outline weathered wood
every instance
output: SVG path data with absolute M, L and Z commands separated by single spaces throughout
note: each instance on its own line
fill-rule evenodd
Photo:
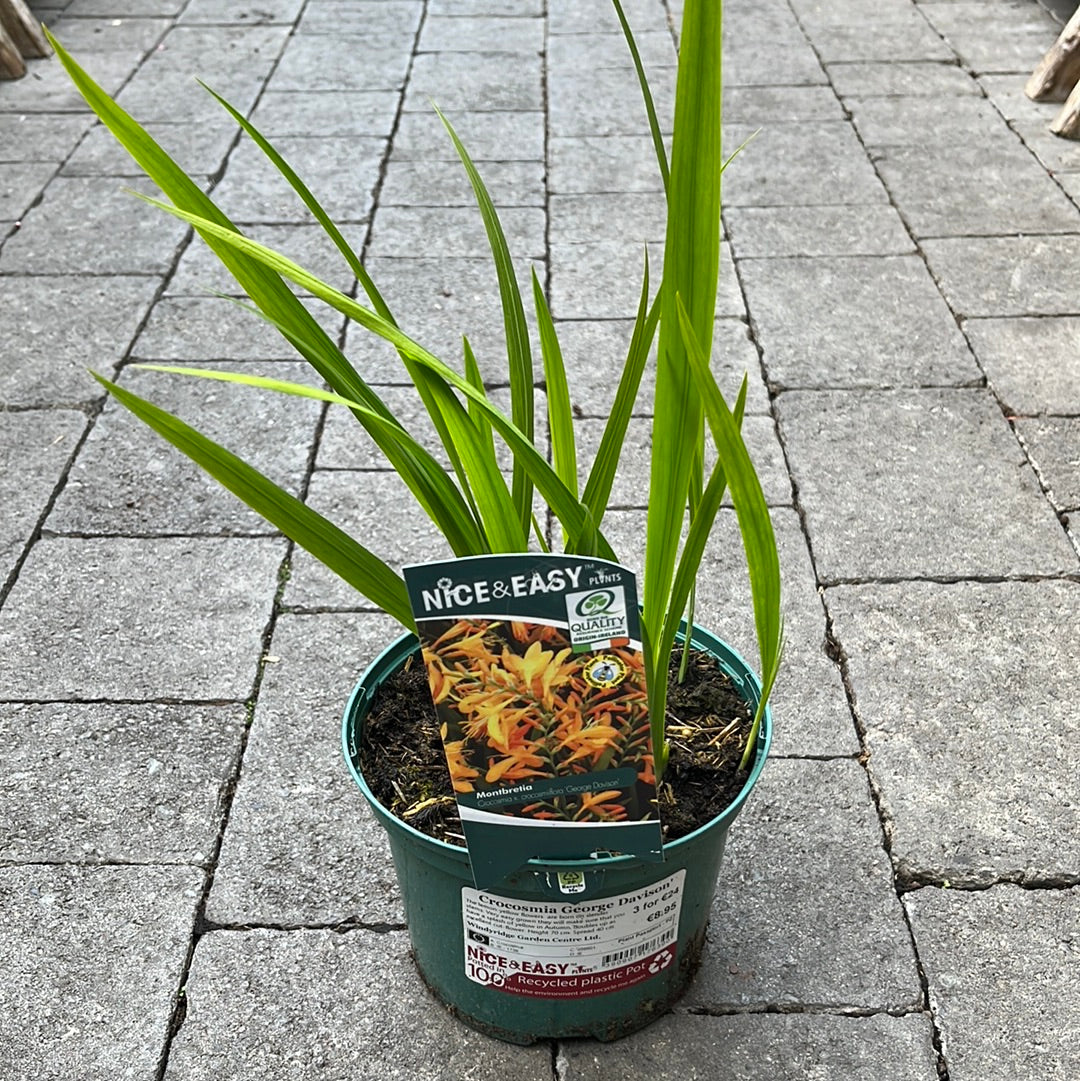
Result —
M 1080 78 L 1080 7 L 1078 7 L 1054 44 L 1035 68 L 1025 87 L 1025 94 L 1033 101 L 1064 102 Z
M 24 0 L 0 0 L 0 21 L 23 58 L 41 58 L 50 55 L 52 50 L 42 31 L 40 23 L 31 13 Z
M 1080 139 L 1080 82 L 1072 90 L 1057 117 L 1050 126 L 1050 130 L 1053 134 L 1066 138 L 1076 140 Z
M 26 70 L 24 61 L 10 36 L 5 29 L 2 23 L 0 23 L 0 79 L 16 79 L 22 77 Z

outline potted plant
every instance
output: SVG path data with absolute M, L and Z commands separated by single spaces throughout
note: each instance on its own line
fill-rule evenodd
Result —
M 559 1034 L 616 1037 L 654 1019 L 684 990 L 697 964 L 726 832 L 765 763 L 771 724 L 767 701 L 779 664 L 782 634 L 777 548 L 761 487 L 740 433 L 747 383 L 729 408 L 709 368 L 719 258 L 721 153 L 720 6 L 709 0 L 687 0 L 684 7 L 670 166 L 637 49 L 619 1 L 613 0 L 639 76 L 667 197 L 666 259 L 661 284 L 652 297 L 647 256 L 633 337 L 600 446 L 584 487 L 579 489 L 573 413 L 555 327 L 535 273 L 532 298 L 540 341 L 552 450 L 551 461 L 533 444 L 534 377 L 524 305 L 497 213 L 473 163 L 449 122 L 443 119 L 472 184 L 494 257 L 506 329 L 510 415 L 491 403 L 479 363 L 465 339 L 462 375 L 403 333 L 362 263 L 310 191 L 264 137 L 223 99 L 217 99 L 284 175 L 356 274 L 369 306 L 336 290 L 280 254 L 245 237 L 139 125 L 113 102 L 58 44 L 55 51 L 91 107 L 172 203 L 147 200 L 191 224 L 234 276 L 256 308 L 313 367 L 330 390 L 242 374 L 177 368 L 160 369 L 326 401 L 352 411 L 461 559 L 496 559 L 549 547 L 532 514 L 537 493 L 559 524 L 561 553 L 543 557 L 603 569 L 619 562 L 602 530 L 613 477 L 651 344 L 658 337 L 643 597 L 626 617 L 640 642 L 641 692 L 630 716 L 648 716 L 646 736 L 634 736 L 633 768 L 666 791 L 677 770 L 670 749 L 676 728 L 669 728 L 669 671 L 677 688 L 694 648 L 707 654 L 745 706 L 734 798 L 718 795 L 702 823 L 665 847 L 662 863 L 598 851 L 581 860 L 533 859 L 489 891 L 475 889 L 465 848 L 423 834 L 372 793 L 364 767 L 365 726 L 378 694 L 418 656 L 417 624 L 404 579 L 360 543 L 206 436 L 126 389 L 95 376 L 115 398 L 287 535 L 403 625 L 405 632 L 363 674 L 346 710 L 342 736 L 350 768 L 391 838 L 419 969 L 433 990 L 469 1023 L 517 1043 Z M 737 654 L 693 622 L 695 579 L 715 516 L 729 488 L 744 543 L 760 654 L 761 681 Z M 409 434 L 289 288 L 290 281 L 394 346 L 451 460 L 450 473 Z M 611 766 L 616 730 L 613 722 L 577 730 L 583 745 L 559 738 L 541 771 L 536 738 L 515 760 L 525 774 L 548 776 L 569 761 Z M 521 646 L 507 645 L 503 666 L 528 670 L 526 682 L 555 664 L 567 686 L 581 674 L 546 632 Z M 458 740 L 445 743 L 447 785 L 467 793 L 481 772 Z M 484 759 L 485 776 L 494 786 L 505 781 L 513 765 L 504 739 L 501 759 Z M 575 805 L 617 822 L 608 793 L 592 790 Z M 496 435 L 513 453 L 512 479 L 507 485 L 494 456 Z M 715 447 L 715 464 L 705 470 L 705 432 Z M 490 649 L 487 625 L 468 641 Z M 434 684 L 438 658 L 425 657 Z

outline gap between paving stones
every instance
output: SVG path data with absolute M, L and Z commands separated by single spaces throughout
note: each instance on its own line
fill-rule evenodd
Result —
M 196 909 L 195 923 L 157 1075 L 157 1081 L 165 1079 L 174 1039 L 186 1020 L 187 1006 L 184 990 L 199 943 L 206 934 L 227 933 L 231 928 L 208 921 L 205 914 L 229 823 L 251 729 L 251 725 L 278 619 L 284 609 L 283 601 L 290 575 L 295 544 L 289 542 L 280 567 L 276 592 L 262 641 L 261 658 L 254 687 L 247 701 L 248 721 L 243 732 L 235 766 L 225 784 L 221 802 L 221 818 L 208 866 L 205 884 Z M 374 222 L 411 76 L 413 63 L 427 17 L 428 4 L 425 0 L 414 36 L 404 81 L 400 89 L 393 122 L 380 162 L 359 257 L 363 263 L 371 242 Z M 315 426 L 299 497 L 306 500 L 313 474 L 329 408 L 328 404 L 323 406 Z M 405 928 L 389 924 L 346 924 L 326 925 L 327 930 L 344 933 L 355 929 L 380 934 Z M 252 105 L 252 111 L 257 107 L 281 58 L 280 52 Z M 228 159 L 242 135 L 239 131 L 211 189 L 224 173 Z M 179 255 L 168 277 L 164 279 L 154 303 L 161 297 L 179 261 Z M 344 348 L 347 324 L 338 331 L 337 342 L 339 348 Z M 360 290 L 359 282 L 355 280 L 348 294 L 355 298 Z M 273 929 L 286 931 L 294 928 L 282 926 Z M 149 318 L 152 303 L 143 321 Z M 302 18 L 304 7 L 296 18 Z M 298 925 L 295 929 L 310 929 Z

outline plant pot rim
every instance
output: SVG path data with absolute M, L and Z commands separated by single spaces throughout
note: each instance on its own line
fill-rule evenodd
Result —
M 355 726 L 355 717 L 363 706 L 369 703 L 379 685 L 411 655 L 421 648 L 415 633 L 404 632 L 382 651 L 368 666 L 352 690 L 343 713 L 341 733 L 343 756 L 353 778 L 367 801 L 384 822 L 403 832 L 431 851 L 453 859 L 468 861 L 468 848 L 430 837 L 391 813 L 372 793 L 350 752 L 350 735 Z M 715 827 L 734 818 L 756 783 L 768 756 L 772 733 L 771 707 L 767 703 L 763 716 L 751 771 L 736 797 L 707 822 L 692 832 L 664 845 L 665 849 L 689 843 Z M 694 625 L 691 638 L 693 644 L 714 654 L 754 707 L 760 692 L 760 683 L 756 674 L 738 651 L 709 631 Z M 640 862 L 635 855 L 614 855 L 571 860 L 531 859 L 526 866 L 534 870 L 547 871 L 628 867 Z

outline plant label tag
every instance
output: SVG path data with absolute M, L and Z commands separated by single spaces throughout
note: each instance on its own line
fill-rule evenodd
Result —
M 651 862 L 663 861 L 635 577 L 626 567 L 593 557 L 517 553 L 473 557 L 404 567 L 404 574 L 423 649 L 423 655 L 477 890 L 492 886 L 533 858 L 572 860 L 610 853 L 632 854 Z M 562 889 L 565 895 L 583 895 L 568 879 Z
M 630 892 L 576 904 L 512 900 L 464 887 L 462 893 L 465 975 L 474 982 L 518 996 L 553 999 L 585 999 L 625 989 L 667 971 L 677 962 L 678 930 L 686 871 L 681 870 L 655 884 Z

